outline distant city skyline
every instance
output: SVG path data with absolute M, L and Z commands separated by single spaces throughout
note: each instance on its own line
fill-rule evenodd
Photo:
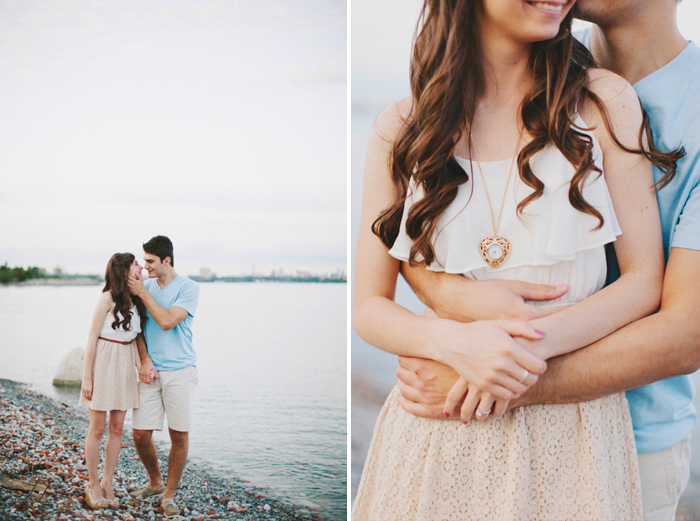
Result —
M 176 270 L 179 274 L 187 276 L 195 276 L 206 279 L 208 274 L 218 277 L 229 277 L 254 275 L 263 276 L 303 276 L 330 275 L 338 273 L 345 275 L 347 271 L 345 265 L 325 265 L 305 266 L 261 264 L 255 264 L 246 266 L 242 265 L 233 267 L 227 266 L 216 268 L 210 265 L 199 265 L 189 262 L 176 265 Z M 103 276 L 106 266 L 96 265 L 83 265 L 67 266 L 59 265 L 23 264 L 1 261 L 0 265 L 7 264 L 9 268 L 20 267 L 27 269 L 35 266 L 49 275 L 59 272 L 66 275 L 94 275 Z

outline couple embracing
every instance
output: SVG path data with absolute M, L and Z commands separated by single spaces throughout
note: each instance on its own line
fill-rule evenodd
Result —
M 173 498 L 187 459 L 192 397 L 197 381 L 196 358 L 192 342 L 192 324 L 198 303 L 199 287 L 195 282 L 175 273 L 172 241 L 164 236 L 156 236 L 143 244 L 145 267 L 149 278 L 141 281 L 141 267 L 132 253 L 117 253 L 110 258 L 105 274 L 105 285 L 95 310 L 88 339 L 79 405 L 89 408 L 90 422 L 85 444 L 85 456 L 89 480 L 85 493 L 86 504 L 92 509 L 119 508 L 120 504 L 114 493 L 112 482 L 120 451 L 123 425 L 127 410 L 133 409 L 132 427 L 135 446 L 149 477 L 149 482 L 128 494 L 135 498 L 162 496 L 161 505 L 167 518 L 179 515 L 180 511 Z M 168 417 L 169 434 L 172 443 L 169 457 L 167 483 L 163 482 L 156 449 L 152 439 L 153 430 L 162 430 L 164 415 Z M 103 479 L 99 479 L 98 471 L 100 444 L 107 418 L 109 412 Z
M 425 0 L 411 64 L 412 97 L 388 108 L 375 122 L 367 155 L 355 270 L 354 327 L 366 341 L 399 356 L 398 383 L 378 417 L 353 512 L 354 521 L 479 520 L 673 521 L 680 496 L 689 479 L 690 434 L 696 419 L 690 374 L 700 368 L 700 324 L 696 317 L 700 299 L 700 103 L 700 48 L 682 37 L 676 23 L 676 0 Z M 399 271 L 429 308 L 419 318 L 392 301 Z M 574 15 L 597 24 L 575 37 L 570 29 Z

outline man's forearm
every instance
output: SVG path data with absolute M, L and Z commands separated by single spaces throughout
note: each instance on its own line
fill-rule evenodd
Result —
M 172 314 L 167 310 L 160 306 L 146 290 L 139 295 L 151 316 L 159 325 L 164 330 L 168 330 L 174 327 Z
M 434 309 L 434 304 L 430 298 L 435 293 L 435 289 L 440 283 L 440 276 L 450 275 L 444 274 L 440 274 L 428 270 L 422 262 L 416 266 L 412 267 L 406 262 L 402 262 L 400 269 L 401 274 L 419 299 L 426 305 Z
M 698 340 L 697 329 L 690 316 L 678 316 L 679 312 L 669 309 L 641 319 L 583 349 L 549 360 L 547 370 L 527 393 L 511 403 L 511 407 L 540 403 L 568 403 L 592 400 L 609 394 L 630 390 L 669 377 L 693 372 L 698 366 Z

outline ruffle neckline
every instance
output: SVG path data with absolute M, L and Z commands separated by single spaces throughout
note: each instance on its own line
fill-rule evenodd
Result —
M 581 190 L 585 200 L 601 213 L 605 223 L 598 229 L 599 219 L 574 209 L 568 198 L 569 188 L 575 169 L 555 146 L 549 144 L 531 159 L 532 170 L 545 185 L 543 195 L 525 207 L 521 221 L 516 214 L 517 204 L 534 191 L 526 186 L 514 170 L 505 203 L 498 235 L 507 238 L 511 244 L 511 255 L 497 268 L 488 267 L 477 249 L 482 239 L 493 234 L 490 211 L 477 167 L 471 173 L 469 160 L 454 156 L 461 167 L 469 174 L 470 180 L 459 186 L 456 198 L 438 219 L 437 231 L 433 238 L 435 261 L 427 268 L 432 271 L 463 274 L 485 267 L 490 271 L 496 272 L 521 266 L 551 265 L 558 262 L 574 260 L 578 252 L 601 247 L 615 240 L 621 233 L 604 176 L 592 171 Z M 389 253 L 399 260 L 408 261 L 413 242 L 406 233 L 406 221 L 411 205 L 423 198 L 423 190 L 411 179 L 398 236 Z M 489 189 L 493 190 L 491 181 L 502 176 L 501 188 L 493 191 L 491 198 L 497 218 L 503 191 L 510 160 L 481 162 Z M 602 150 L 590 132 L 585 132 L 593 138 L 593 155 L 595 165 L 602 170 Z M 586 126 L 579 118 L 577 125 Z M 419 255 L 417 259 L 420 263 L 424 259 Z

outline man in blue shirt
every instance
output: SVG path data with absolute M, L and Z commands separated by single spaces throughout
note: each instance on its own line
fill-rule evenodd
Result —
M 174 268 L 173 244 L 166 236 L 155 236 L 143 245 L 145 266 L 150 278 L 143 283 L 140 278 L 130 277 L 128 282 L 131 293 L 141 298 L 148 312 L 148 318 L 144 332 L 148 352 L 140 351 L 141 364 L 139 390 L 139 408 L 133 411 L 133 436 L 137 451 L 148 473 L 150 483 L 130 493 L 132 497 L 164 496 L 161 503 L 167 518 L 179 515 L 180 511 L 173 499 L 187 459 L 188 447 L 188 433 L 190 429 L 192 396 L 197 382 L 196 357 L 192 342 L 192 324 L 199 298 L 199 286 L 192 280 L 177 274 Z M 153 430 L 162 430 L 164 415 L 168 417 L 169 433 L 172 445 L 169 457 L 167 485 L 164 485 L 158 462 L 157 452 L 152 440 Z
M 678 163 L 677 177 L 657 194 L 662 224 L 664 249 L 667 263 L 661 307 L 657 313 L 633 323 L 583 349 L 549 361 L 547 372 L 513 406 L 541 403 L 566 403 L 584 401 L 627 390 L 639 457 L 645 520 L 673 520 L 681 493 L 688 483 L 690 454 L 689 437 L 698 415 L 693 404 L 694 388 L 688 375 L 700 368 L 700 321 L 695 316 L 700 308 L 700 124 L 700 47 L 682 37 L 676 23 L 676 0 L 578 0 L 577 5 L 581 17 L 597 24 L 580 36 L 600 65 L 622 75 L 633 85 L 651 119 L 655 143 L 660 150 L 670 151 L 683 144 L 687 154 Z M 402 272 L 420 298 L 443 317 L 463 321 L 497 317 L 483 315 L 485 297 L 502 312 L 500 317 L 527 321 L 538 317 L 547 310 L 529 305 L 527 301 L 559 298 L 567 288 L 538 286 L 515 281 L 498 281 L 487 293 L 483 280 L 477 284 L 458 275 L 439 274 L 403 265 Z M 400 358 L 397 374 L 402 393 L 401 402 L 405 410 L 419 416 L 442 419 L 444 399 L 457 374 L 434 361 Z M 662 175 L 655 167 L 655 180 Z

